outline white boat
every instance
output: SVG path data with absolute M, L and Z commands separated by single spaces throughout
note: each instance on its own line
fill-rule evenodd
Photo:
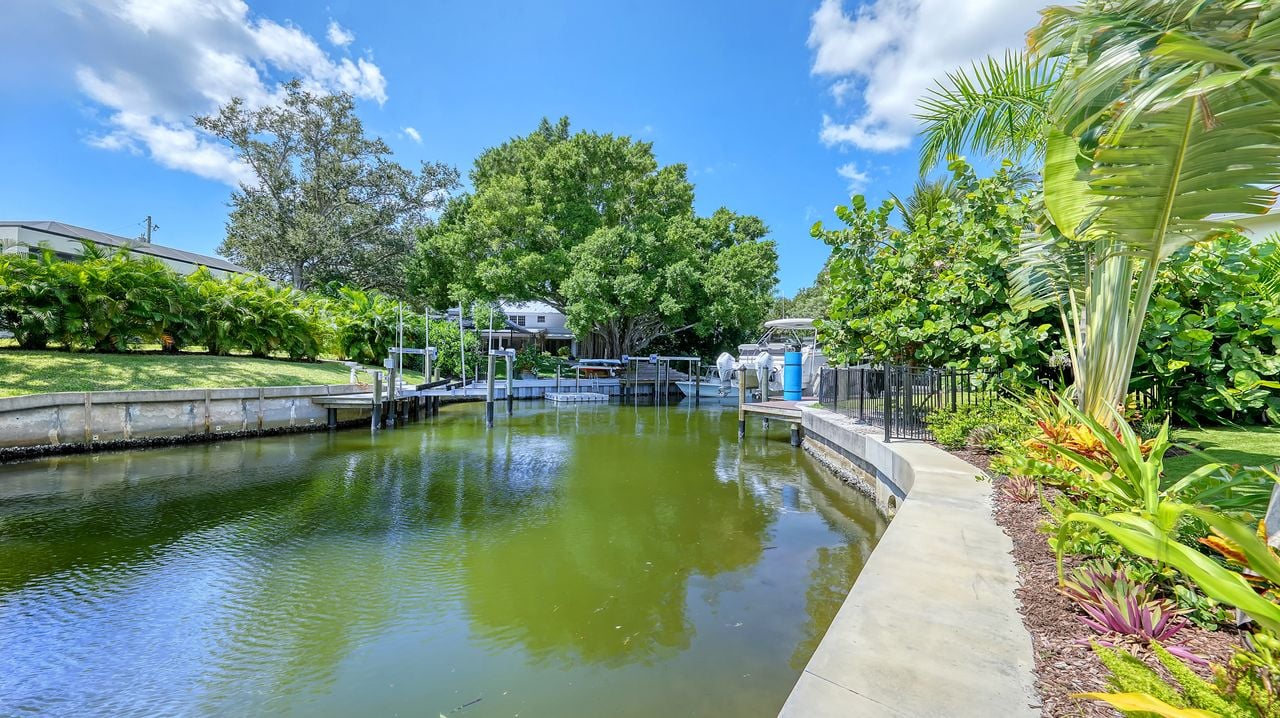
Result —
M 815 395 L 821 368 L 826 367 L 826 358 L 816 341 L 816 329 L 812 318 L 785 318 L 766 322 L 764 335 L 755 343 L 739 345 L 739 355 L 736 360 L 726 352 L 717 361 L 717 366 L 722 367 L 732 360 L 735 389 L 738 369 L 746 369 L 746 382 L 748 389 L 756 389 L 767 381 L 771 395 L 780 396 L 783 389 L 783 369 L 785 352 L 798 350 L 801 354 L 802 378 L 802 393 L 807 396 Z
M 712 368 L 705 372 L 700 381 L 688 380 L 674 382 L 687 398 L 697 395 L 701 398 L 712 398 L 716 399 L 731 398 L 737 400 L 737 386 L 735 381 L 723 382 L 716 369 Z
M 816 341 L 816 331 L 813 320 L 808 318 L 786 318 L 766 322 L 764 335 L 755 343 L 739 345 L 739 354 L 737 358 L 726 352 L 718 356 L 715 369 L 709 369 L 700 382 L 690 380 L 675 382 L 684 394 L 691 397 L 697 394 L 702 398 L 737 398 L 739 370 L 746 369 L 746 386 L 754 394 L 766 376 L 772 396 L 780 398 L 783 390 L 783 368 L 786 351 L 800 351 L 802 367 L 802 393 L 806 396 L 815 396 L 821 368 L 826 367 L 826 359 Z

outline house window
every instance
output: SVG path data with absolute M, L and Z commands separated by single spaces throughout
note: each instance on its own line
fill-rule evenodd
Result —
M 536 320 L 538 324 L 545 324 L 546 322 L 546 316 L 544 315 L 538 315 Z
M 517 315 L 515 318 L 515 323 L 519 326 L 526 326 L 526 315 Z

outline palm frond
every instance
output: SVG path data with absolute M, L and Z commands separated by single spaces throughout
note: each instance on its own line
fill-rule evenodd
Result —
M 956 183 L 952 178 L 928 179 L 922 177 L 917 180 L 910 195 L 904 200 L 894 193 L 890 193 L 891 200 L 902 218 L 906 231 L 911 232 L 920 226 L 924 226 L 943 209 L 945 203 L 952 202 L 958 199 L 959 193 Z
M 921 173 L 928 172 L 949 154 L 961 154 L 970 148 L 991 157 L 1019 159 L 1029 154 L 1038 154 L 1043 150 L 1045 113 L 1059 75 L 1059 60 L 1052 58 L 1033 59 L 1022 53 L 1010 51 L 1002 57 L 988 57 L 966 69 L 951 73 L 919 101 L 916 117 L 922 122 Z

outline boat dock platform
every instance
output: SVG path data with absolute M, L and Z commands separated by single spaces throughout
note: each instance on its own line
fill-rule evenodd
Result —
M 779 420 L 790 424 L 791 433 L 790 444 L 797 447 L 800 445 L 803 431 L 802 426 L 802 414 L 800 408 L 801 401 L 787 400 L 767 400 L 756 402 L 740 402 L 739 407 L 739 424 L 738 431 L 740 440 L 745 437 L 747 415 L 753 415 L 762 417 L 766 428 L 771 420 Z M 813 400 L 806 398 L 805 402 Z
M 545 395 L 546 400 L 559 403 L 609 402 L 609 396 L 603 393 L 589 392 L 547 392 Z

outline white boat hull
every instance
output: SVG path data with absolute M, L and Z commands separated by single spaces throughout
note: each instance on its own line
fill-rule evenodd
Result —
M 715 381 L 703 381 L 699 383 L 692 381 L 678 381 L 674 382 L 687 397 L 699 396 L 701 398 L 737 398 L 737 386 L 731 386 L 722 393 L 722 385 Z

